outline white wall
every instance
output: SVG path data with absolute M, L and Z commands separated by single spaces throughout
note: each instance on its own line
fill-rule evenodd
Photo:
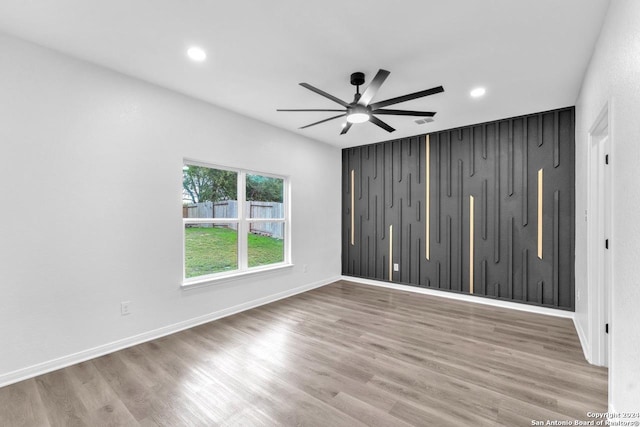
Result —
M 0 384 L 86 356 L 88 350 L 192 319 L 260 299 L 327 282 L 340 275 L 340 150 L 175 93 L 10 37 L 0 35 L 0 192 L 2 199 L 0 213 Z M 294 268 L 194 290 L 181 290 L 182 262 L 181 178 L 183 157 L 219 164 L 290 176 L 292 188 L 292 249 Z M 120 301 L 131 300 L 132 315 L 120 316 Z M 310 267 L 306 274 L 302 268 L 305 263 Z
M 636 0 L 612 0 L 595 52 L 586 74 L 576 108 L 576 289 L 580 291 L 581 298 L 576 305 L 576 323 L 589 336 L 589 318 L 595 314 L 588 312 L 587 274 L 586 225 L 581 214 L 587 207 L 587 185 L 588 133 L 607 101 L 612 115 L 609 134 L 612 139 L 611 163 L 613 175 L 613 229 L 611 239 L 613 254 L 613 270 L 611 326 L 611 341 L 613 349 L 609 372 L 610 384 L 609 406 L 617 411 L 640 411 L 640 365 L 637 360 L 640 355 L 640 131 L 640 2 Z

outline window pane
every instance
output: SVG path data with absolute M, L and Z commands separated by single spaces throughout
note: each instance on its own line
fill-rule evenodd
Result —
M 247 174 L 246 179 L 246 210 L 249 218 L 284 218 L 283 199 L 283 188 L 284 180 L 280 178 L 275 178 L 252 174 Z
M 284 260 L 284 223 L 278 222 L 263 222 L 259 223 L 250 223 L 250 231 L 248 235 L 248 267 L 254 267 L 283 262 Z
M 216 273 L 230 271 L 238 269 L 238 245 L 237 224 L 185 224 L 185 277 L 189 278 Z
M 237 172 L 190 165 L 183 165 L 183 218 L 237 218 L 237 182 L 238 176 Z

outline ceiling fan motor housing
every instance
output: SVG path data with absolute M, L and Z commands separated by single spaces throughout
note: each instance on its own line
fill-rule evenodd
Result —
M 357 86 L 363 85 L 365 81 L 365 77 L 364 73 L 360 72 L 355 72 L 351 74 L 350 81 L 352 85 Z

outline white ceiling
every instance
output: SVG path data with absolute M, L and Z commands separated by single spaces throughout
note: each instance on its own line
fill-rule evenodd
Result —
M 1 0 L 0 5 L 0 30 L 60 51 L 339 147 L 359 145 L 567 106 L 574 104 L 610 0 L 413 0 L 393 1 L 333 0 L 311 1 L 289 0 L 238 0 L 232 1 L 198 0 Z M 415 125 L 415 117 L 380 116 L 397 130 L 392 135 L 370 123 L 354 125 L 347 135 L 340 136 L 342 118 L 302 130 L 297 128 L 336 113 L 277 113 L 276 108 L 341 108 L 297 84 L 304 81 L 349 102 L 355 93 L 348 76 L 355 71 L 365 72 L 368 82 L 380 67 L 392 71 L 373 102 L 441 85 L 446 92 L 388 108 L 438 111 L 433 124 Z M 185 50 L 193 44 L 205 48 L 209 59 L 200 65 L 187 60 Z M 487 94 L 481 99 L 471 99 L 468 91 L 477 86 L 486 86 Z

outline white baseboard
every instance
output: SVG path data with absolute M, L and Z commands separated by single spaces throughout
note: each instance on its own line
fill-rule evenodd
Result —
M 62 357 L 0 375 L 0 388 L 14 383 L 92 359 L 126 348 L 156 339 L 215 320 L 270 303 L 338 281 L 341 277 L 337 276 L 328 279 L 304 285 L 279 293 L 250 301 L 194 318 L 143 333 Z
M 593 364 L 591 357 L 591 350 L 590 343 L 585 333 L 580 324 L 576 321 L 575 316 L 573 320 L 574 322 L 574 326 L 577 332 L 585 358 L 590 364 Z
M 374 280 L 347 276 L 342 276 L 341 280 L 370 285 L 377 286 L 440 297 L 469 302 L 534 313 L 558 317 L 574 319 L 574 313 L 569 311 L 555 309 L 505 301 L 486 298 L 431 289 Z

